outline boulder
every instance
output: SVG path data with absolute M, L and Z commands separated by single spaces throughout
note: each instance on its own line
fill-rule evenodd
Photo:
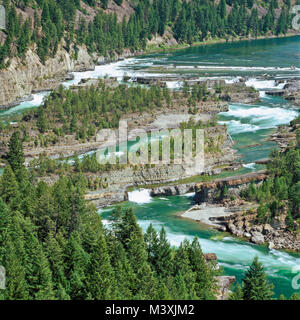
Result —
M 208 262 L 213 261 L 217 261 L 217 255 L 214 253 L 206 253 L 205 255 L 204 253 L 205 260 Z
M 275 248 L 275 246 L 274 242 L 270 241 L 268 245 L 269 249 L 271 249 Z
M 237 222 L 236 225 L 238 229 L 243 229 L 244 225 L 244 221 L 241 220 Z
M 269 224 L 265 224 L 263 228 L 263 234 L 265 235 L 273 232 L 273 229 L 271 225 Z
M 264 242 L 264 238 L 263 234 L 257 231 L 252 231 L 252 234 L 251 241 L 256 244 L 264 244 L 265 240 Z
M 263 231 L 263 226 L 259 225 L 255 225 L 257 226 L 253 226 L 251 230 L 253 231 L 251 232 L 255 232 L 262 233 Z

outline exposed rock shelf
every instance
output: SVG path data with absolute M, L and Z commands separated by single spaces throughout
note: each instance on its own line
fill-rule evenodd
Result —
M 283 214 L 278 217 L 274 218 L 271 224 L 261 224 L 257 223 L 255 214 L 250 214 L 244 215 L 241 213 L 228 217 L 224 217 L 222 222 L 226 226 L 226 230 L 236 236 L 245 238 L 256 244 L 267 244 L 271 248 L 280 249 L 284 249 L 296 251 L 300 251 L 300 234 L 298 233 L 289 231 L 286 224 L 286 219 L 287 215 Z
M 227 191 L 227 197 L 232 197 L 239 196 L 240 192 L 245 189 L 249 187 L 252 180 L 258 185 L 262 183 L 262 181 L 266 179 L 268 176 L 266 169 L 261 171 L 255 172 L 237 176 L 229 177 L 221 179 L 217 179 L 210 182 L 204 182 L 196 184 L 196 194 L 195 199 L 197 203 L 202 203 L 207 202 L 211 203 L 218 202 L 221 196 L 220 191 L 224 190 L 226 185 Z

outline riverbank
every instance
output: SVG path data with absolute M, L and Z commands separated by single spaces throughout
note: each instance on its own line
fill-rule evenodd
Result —
M 146 54 L 150 54 L 161 53 L 167 51 L 172 51 L 198 46 L 202 46 L 221 43 L 226 43 L 244 41 L 259 40 L 266 39 L 283 38 L 288 37 L 299 36 L 300 34 L 300 33 L 295 30 L 290 30 L 287 34 L 283 35 L 269 35 L 253 37 L 232 37 L 225 39 L 212 39 L 204 41 L 198 41 L 191 44 L 178 44 L 166 46 L 163 46 L 158 48 L 150 45 L 146 48 L 145 52 L 140 54 L 141 55 Z
M 96 54 L 90 55 L 85 47 L 78 46 L 78 57 L 74 61 L 74 51 L 66 52 L 61 45 L 56 56 L 47 60 L 45 65 L 42 64 L 38 56 L 35 52 L 35 48 L 29 49 L 22 61 L 18 58 L 13 58 L 8 69 L 0 70 L 0 111 L 17 105 L 21 101 L 31 98 L 31 94 L 35 92 L 48 91 L 55 89 L 64 81 L 69 79 L 69 73 L 94 70 L 97 65 L 105 65 L 131 57 L 136 57 L 168 51 L 180 50 L 185 48 L 199 46 L 228 42 L 233 42 L 257 40 L 262 39 L 285 38 L 299 35 L 299 33 L 290 32 L 283 36 L 277 36 L 271 35 L 254 38 L 249 37 L 241 38 L 233 38 L 229 41 L 222 39 L 216 39 L 203 42 L 196 42 L 191 45 L 179 44 L 171 44 L 163 48 L 151 47 L 145 50 L 141 50 L 133 52 L 125 48 L 122 54 L 114 54 L 110 57 L 97 56 Z
M 204 204 L 194 206 L 185 212 L 178 215 L 180 216 L 180 217 L 198 222 L 208 227 L 212 227 L 216 228 L 220 231 L 227 231 L 222 228 L 221 228 L 220 224 L 215 223 L 212 219 L 214 219 L 220 217 L 225 217 L 230 216 L 234 213 L 227 208 L 222 206 L 218 206 L 210 205 L 203 203 Z

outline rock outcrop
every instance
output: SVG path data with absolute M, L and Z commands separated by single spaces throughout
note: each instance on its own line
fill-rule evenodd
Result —
M 266 223 L 266 224 L 259 223 L 257 220 L 256 214 L 249 214 L 244 215 L 242 211 L 240 213 L 227 217 L 221 218 L 222 222 L 226 227 L 226 230 L 236 236 L 245 238 L 254 243 L 259 245 L 266 244 L 271 248 L 280 249 L 286 249 L 296 251 L 300 251 L 300 235 L 296 232 L 290 231 L 286 223 L 287 213 L 283 213 L 280 215 L 273 218 L 270 224 Z
M 236 282 L 236 277 L 234 276 L 216 276 L 215 279 L 217 287 L 217 289 L 216 296 L 217 300 L 227 300 L 231 292 L 230 289 L 232 285 Z M 207 253 L 203 255 L 205 259 L 207 264 L 211 264 L 212 265 L 214 269 L 219 269 L 219 265 L 217 259 L 217 257 L 215 253 Z
M 234 276 L 220 276 L 216 277 L 216 280 L 218 288 L 217 296 L 217 300 L 227 300 L 229 296 L 230 292 L 231 294 L 230 288 L 233 283 L 235 283 L 236 279 L 236 277 Z
M 12 59 L 8 68 L 0 71 L 0 109 L 6 109 L 16 105 L 25 100 L 30 98 L 31 93 L 43 91 L 49 91 L 58 87 L 63 80 L 71 80 L 69 72 L 76 72 L 94 70 L 96 64 L 105 64 L 141 53 L 143 52 L 136 52 L 134 53 L 127 49 L 121 54 L 116 54 L 112 57 L 107 57 L 97 56 L 96 54 L 90 55 L 85 46 L 78 46 L 78 50 L 75 59 L 75 54 L 74 50 L 66 51 L 62 42 L 55 56 L 46 60 L 45 64 L 42 63 L 36 52 L 36 47 L 32 47 L 27 51 L 25 56 L 22 60 L 16 57 Z
M 197 203 L 201 203 L 206 202 L 211 203 L 218 202 L 222 196 L 222 192 L 224 191 L 225 187 L 227 188 L 226 195 L 228 197 L 234 196 L 239 196 L 241 191 L 247 189 L 252 181 L 253 181 L 258 185 L 262 183 L 268 176 L 266 171 L 262 169 L 262 171 L 236 176 L 226 178 L 222 179 L 217 179 L 213 181 L 209 182 L 204 182 L 196 184 L 196 194 L 195 199 Z
M 61 46 L 54 58 L 49 58 L 43 65 L 39 57 L 35 52 L 34 47 L 28 50 L 23 61 L 18 58 L 13 58 L 8 68 L 0 71 L 0 105 L 3 109 L 9 107 L 24 97 L 29 95 L 33 92 L 48 90 L 51 90 L 59 86 L 60 82 L 66 78 L 68 72 L 75 71 L 81 71 L 95 68 L 94 65 L 93 59 L 84 47 L 79 47 L 78 55 L 77 59 L 74 59 L 72 52 L 69 53 Z
M 291 125 L 280 126 L 275 133 L 270 136 L 269 140 L 272 141 L 276 142 L 279 147 L 282 151 L 286 150 L 290 144 L 295 144 L 296 142 L 297 130 L 299 130 L 300 126 L 299 124 L 289 124 Z
M 294 105 L 299 106 L 300 106 L 300 80 L 298 79 L 294 79 L 296 80 L 290 80 L 285 84 L 284 89 L 283 97 L 288 100 L 292 102 Z

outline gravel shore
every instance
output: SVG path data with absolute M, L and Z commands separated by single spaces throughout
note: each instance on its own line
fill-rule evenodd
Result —
M 205 204 L 197 205 L 193 206 L 192 208 L 182 214 L 181 217 L 191 219 L 210 226 L 218 227 L 221 225 L 218 223 L 210 220 L 210 218 L 222 217 L 229 216 L 233 214 L 234 213 L 228 210 L 230 209 L 221 206 L 217 206 L 209 205 Z

